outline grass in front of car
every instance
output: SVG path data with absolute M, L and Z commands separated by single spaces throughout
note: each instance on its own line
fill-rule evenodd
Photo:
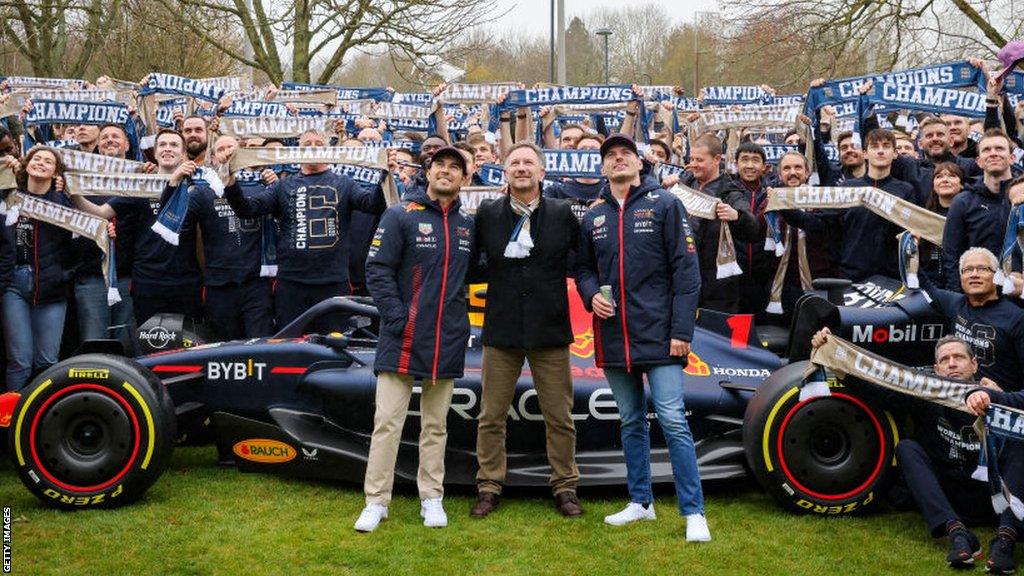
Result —
M 446 529 L 425 529 L 420 522 L 418 498 L 406 488 L 392 503 L 389 517 L 373 534 L 357 534 L 351 527 L 364 503 L 360 486 L 282 479 L 216 467 L 214 448 L 178 448 L 169 468 L 140 503 L 115 510 L 63 512 L 45 508 L 22 487 L 9 463 L 0 464 L 0 505 L 13 507 L 13 565 L 15 574 L 106 575 L 131 574 L 317 575 L 550 574 L 556 575 L 653 574 L 773 574 L 821 576 L 827 574 L 944 574 L 945 540 L 931 540 L 917 514 L 888 512 L 853 518 L 825 518 L 790 514 L 783 511 L 752 481 L 707 487 L 707 513 L 714 541 L 704 544 L 685 543 L 685 525 L 676 510 L 672 491 L 659 490 L 656 521 L 615 528 L 602 524 L 603 516 L 617 511 L 626 503 L 625 489 L 585 490 L 580 494 L 587 515 L 574 521 L 559 517 L 544 492 L 507 495 L 494 515 L 482 521 L 468 518 L 473 495 L 464 491 L 444 498 L 451 525 Z M 986 544 L 993 531 L 979 532 Z

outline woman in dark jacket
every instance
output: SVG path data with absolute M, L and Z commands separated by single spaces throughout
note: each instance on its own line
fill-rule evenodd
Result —
M 25 386 L 31 375 L 55 363 L 58 359 L 66 307 L 67 258 L 70 253 L 71 233 L 63 229 L 22 215 L 13 225 L 14 267 L 10 282 L 2 293 L 3 330 L 6 337 L 6 382 L 8 390 L 18 390 Z M 54 187 L 58 177 L 63 175 L 64 166 L 58 153 L 54 149 L 40 147 L 30 151 L 19 164 L 16 179 L 18 192 L 63 205 L 69 205 L 67 198 Z M 13 234 L 7 229 L 8 239 Z
M 926 203 L 925 208 L 940 215 L 945 216 L 955 196 L 962 191 L 965 178 L 964 170 L 958 164 L 951 162 L 941 162 L 934 167 L 931 194 Z M 942 269 L 942 252 L 941 247 L 924 242 L 921 248 L 921 271 L 928 275 L 933 284 L 939 287 L 946 288 L 946 276 Z

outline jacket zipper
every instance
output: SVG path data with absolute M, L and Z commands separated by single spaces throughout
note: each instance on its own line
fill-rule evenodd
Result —
M 624 343 L 626 368 L 627 372 L 631 372 L 631 358 L 626 313 L 625 289 L 624 266 L 624 219 L 625 205 L 629 197 L 629 192 L 628 190 L 622 203 L 619 207 L 619 269 L 620 303 L 621 319 Z
M 33 224 L 33 259 L 34 263 L 33 278 L 34 283 L 33 306 L 38 304 L 40 288 L 40 276 L 38 250 L 39 236 L 38 238 L 39 228 L 38 222 Z
M 447 276 L 449 264 L 449 258 L 450 242 L 448 226 L 448 214 L 450 205 L 442 208 L 445 242 L 445 249 L 444 262 L 442 272 L 442 283 L 440 295 L 435 334 L 435 347 L 432 374 L 434 383 L 436 385 L 440 349 L 441 327 L 444 299 L 446 291 Z

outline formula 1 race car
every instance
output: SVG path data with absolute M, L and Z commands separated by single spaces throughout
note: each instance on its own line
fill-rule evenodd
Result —
M 0 426 L 8 428 L 10 456 L 24 485 L 46 503 L 63 508 L 116 506 L 138 499 L 161 474 L 175 444 L 216 444 L 221 462 L 233 462 L 239 470 L 362 482 L 374 413 L 375 378 L 372 370 L 377 312 L 368 299 L 336 298 L 320 303 L 271 338 L 197 345 L 178 320 L 157 317 L 141 328 L 143 345 L 159 351 L 133 359 L 110 353 L 113 342 L 90 342 L 82 353 L 46 370 L 21 392 L 0 395 Z M 856 513 L 878 498 L 892 473 L 901 417 L 881 407 L 864 387 L 832 381 L 833 394 L 800 402 L 798 391 L 809 354 L 811 335 L 822 326 L 863 347 L 910 366 L 932 365 L 932 342 L 943 336 L 944 324 L 919 293 L 904 293 L 897 281 L 876 277 L 867 282 L 821 281 L 797 302 L 790 328 L 755 325 L 751 315 L 728 315 L 700 309 L 687 367 L 686 405 L 703 481 L 741 477 L 751 472 L 772 495 L 790 509 L 826 514 Z M 626 483 L 616 406 L 601 369 L 594 367 L 591 321 L 569 281 L 574 341 L 571 346 L 578 462 L 583 486 Z M 470 289 L 472 334 L 468 343 L 465 376 L 456 382 L 448 422 L 446 481 L 457 486 L 475 484 L 476 419 L 480 406 L 482 348 L 479 341 L 484 291 Z M 529 371 L 525 368 L 508 415 L 508 486 L 547 486 L 544 423 Z M 417 387 L 395 469 L 399 482 L 416 481 Z M 652 475 L 656 482 L 671 482 L 670 462 L 656 419 L 652 419 Z M 306 329 L 325 314 L 347 313 L 351 329 L 344 333 L 306 334 Z

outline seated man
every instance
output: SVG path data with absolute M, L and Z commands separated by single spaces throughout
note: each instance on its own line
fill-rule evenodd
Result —
M 988 484 L 973 479 L 972 474 L 977 466 L 981 445 L 972 425 L 972 419 L 965 413 L 935 404 L 910 400 L 906 403 L 912 420 L 912 437 L 900 440 L 896 448 L 896 458 L 909 491 L 923 514 L 933 538 L 945 534 L 949 540 L 948 563 L 955 568 L 971 567 L 981 550 L 979 539 L 964 525 L 991 524 L 995 518 Z M 967 342 L 955 336 L 945 336 L 936 343 L 934 371 L 938 376 L 973 381 L 978 368 L 978 361 L 973 349 Z M 991 574 L 1008 574 L 1013 572 L 1013 547 L 1019 524 L 1008 508 L 1000 517 L 997 537 L 992 541 L 987 568 Z M 1009 452 L 1003 452 L 999 464 L 1006 476 L 1020 478 L 1020 458 L 1009 458 Z M 816 348 L 824 344 L 830 333 L 827 328 L 816 333 L 811 344 Z M 986 393 L 1001 394 L 993 380 L 982 378 L 980 382 Z M 983 394 L 972 394 L 968 399 L 975 399 Z

